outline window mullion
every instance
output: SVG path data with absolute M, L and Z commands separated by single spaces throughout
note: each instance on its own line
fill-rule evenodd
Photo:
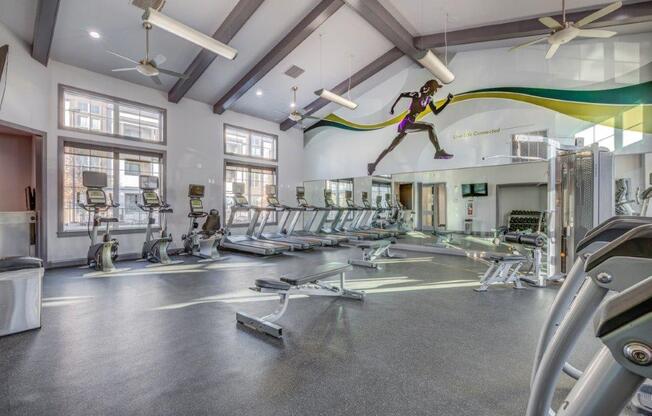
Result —
M 115 150 L 114 154 L 113 167 L 113 202 L 117 198 L 119 203 L 120 175 L 119 169 L 120 165 L 119 152 Z M 119 207 L 112 208 L 113 216 L 114 217 L 119 219 Z

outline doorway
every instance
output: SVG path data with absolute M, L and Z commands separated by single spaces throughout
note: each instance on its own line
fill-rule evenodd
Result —
M 421 217 L 420 219 L 421 231 L 431 231 L 446 229 L 446 212 L 447 204 L 446 183 L 433 183 L 431 184 L 422 184 L 420 193 L 421 197 L 420 204 Z
M 45 156 L 45 133 L 0 120 L 0 195 L 4 195 L 0 202 L 0 257 L 17 256 L 36 256 L 46 261 L 45 204 L 46 181 Z

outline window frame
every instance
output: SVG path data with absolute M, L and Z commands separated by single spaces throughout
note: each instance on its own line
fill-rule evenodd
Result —
M 168 118 L 166 109 L 159 107 L 118 97 L 87 90 L 63 84 L 58 84 L 58 129 L 63 130 L 128 140 L 143 143 L 167 146 L 167 122 Z M 114 106 L 114 115 L 113 119 L 114 133 L 109 133 L 88 129 L 84 129 L 66 126 L 64 121 L 65 117 L 64 95 L 66 91 L 81 94 L 93 98 L 112 101 Z M 161 135 L 161 141 L 148 140 L 137 137 L 122 135 L 114 132 L 119 132 L 119 110 L 120 104 L 137 107 L 147 110 L 159 112 L 162 119 L 160 127 Z
M 527 154 L 523 154 L 520 152 L 523 148 L 519 146 L 516 140 L 516 136 L 520 136 L 524 135 L 529 136 L 533 136 L 548 137 L 548 129 L 540 130 L 524 133 L 516 133 L 511 135 L 510 146 L 510 155 L 512 158 L 512 163 L 523 163 L 532 162 L 532 160 L 524 159 L 530 157 L 542 157 L 540 153 L 533 155 L 529 153 L 534 143 L 526 143 Z M 543 158 L 546 159 L 547 155 L 547 148 L 548 144 L 544 143 L 536 143 L 537 150 L 543 149 Z M 520 150 L 517 153 L 516 149 Z
M 249 169 L 269 169 L 275 171 L 275 183 L 278 190 L 279 174 L 279 167 L 276 165 L 259 163 L 225 158 L 224 160 L 223 173 L 223 186 L 224 194 L 222 210 L 223 216 L 223 222 L 225 225 L 228 220 L 227 211 L 227 203 L 226 178 L 227 166 L 237 166 Z M 240 224 L 232 224 L 230 228 L 248 228 L 249 223 Z M 265 225 L 278 225 L 278 214 L 276 214 L 273 221 L 268 221 Z M 249 180 L 247 184 L 247 189 L 246 194 L 250 195 L 251 181 Z
M 101 144 L 95 141 L 81 139 L 65 136 L 58 136 L 58 177 L 57 190 L 58 196 L 57 233 L 57 237 L 71 237 L 88 236 L 87 230 L 64 230 L 64 189 L 65 155 L 64 150 L 66 146 L 70 146 L 84 149 L 104 151 L 109 151 L 114 153 L 136 153 L 142 156 L 157 157 L 160 159 L 160 182 L 159 193 L 162 200 L 166 200 L 167 174 L 167 151 L 125 145 Z M 146 223 L 142 226 L 119 229 L 111 227 L 111 235 L 137 234 L 145 232 L 146 228 Z M 112 193 L 119 196 L 119 159 L 116 159 L 114 154 L 113 165 L 114 173 L 118 172 L 118 180 L 114 180 Z M 154 225 L 153 230 L 160 230 L 160 225 Z M 99 230 L 98 235 L 104 235 L 103 230 Z
M 372 207 L 376 207 L 376 202 L 374 196 L 374 188 L 385 188 L 389 190 L 390 191 L 380 195 L 384 198 L 385 194 L 390 194 L 391 196 L 392 190 L 392 186 L 391 181 L 384 181 L 372 180 L 372 185 L 370 194 L 369 199 L 370 197 L 369 201 Z
M 223 123 L 223 154 L 226 155 L 240 158 L 251 159 L 258 161 L 273 162 L 278 162 L 279 152 L 279 144 L 278 135 L 244 127 L 228 123 Z M 227 145 L 226 132 L 227 128 L 242 130 L 248 132 L 248 144 L 249 154 L 244 155 L 227 151 Z M 258 156 L 251 155 L 251 147 L 252 145 L 251 134 L 256 133 L 274 138 L 275 147 L 274 158 L 270 159 Z

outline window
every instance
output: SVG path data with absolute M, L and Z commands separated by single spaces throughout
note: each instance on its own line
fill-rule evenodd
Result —
M 512 154 L 514 163 L 521 162 L 527 162 L 537 158 L 544 160 L 547 159 L 548 144 L 541 142 L 530 142 L 519 140 L 519 136 L 528 136 L 547 137 L 547 131 L 534 131 L 536 132 L 523 133 L 512 135 Z
M 166 110 L 86 91 L 60 85 L 60 125 L 62 129 L 78 130 L 124 138 L 128 138 L 151 142 L 165 142 L 165 124 Z
M 335 180 L 326 180 L 326 187 L 332 191 L 333 200 L 336 205 L 340 207 L 347 207 L 346 198 L 346 191 L 350 191 L 353 192 L 353 179 L 339 179 Z M 330 221 L 334 219 L 337 212 L 331 211 L 326 219 Z
M 229 125 L 225 125 L 224 129 L 225 147 L 225 154 L 270 160 L 277 160 L 277 136 Z
M 112 229 L 141 229 L 147 225 L 147 213 L 138 208 L 137 204 L 140 197 L 139 176 L 133 174 L 136 170 L 141 174 L 157 176 L 162 183 L 162 177 L 163 159 L 161 154 L 115 148 L 111 148 L 66 141 L 62 143 L 62 185 L 60 190 L 61 200 L 61 218 L 60 231 L 67 232 L 86 231 L 89 226 L 89 213 L 77 205 L 78 194 L 83 202 L 85 195 L 85 189 L 82 183 L 82 172 L 87 170 L 107 173 L 108 185 L 105 189 L 107 196 L 112 196 L 115 202 L 120 203 L 119 207 L 108 210 L 104 215 L 118 218 L 119 222 L 112 225 Z
M 225 222 L 229 218 L 233 201 L 233 183 L 240 182 L 245 183 L 245 193 L 244 195 L 252 206 L 267 206 L 265 194 L 265 189 L 266 185 L 275 185 L 277 182 L 276 167 L 265 167 L 235 163 L 227 161 L 225 167 Z M 252 213 L 241 211 L 234 217 L 233 225 L 241 225 L 248 224 Z M 275 213 L 271 213 L 268 223 L 276 223 L 276 218 Z
M 378 196 L 380 196 L 384 202 L 385 198 L 385 195 L 390 194 L 391 196 L 391 183 L 384 182 L 380 182 L 372 181 L 372 188 L 370 204 L 374 207 L 377 207 L 376 201 Z

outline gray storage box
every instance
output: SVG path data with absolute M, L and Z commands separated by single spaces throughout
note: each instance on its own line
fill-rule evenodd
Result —
M 41 327 L 42 282 L 44 271 L 40 260 L 32 258 L 18 258 L 14 259 L 0 259 L 0 336 L 12 334 Z

